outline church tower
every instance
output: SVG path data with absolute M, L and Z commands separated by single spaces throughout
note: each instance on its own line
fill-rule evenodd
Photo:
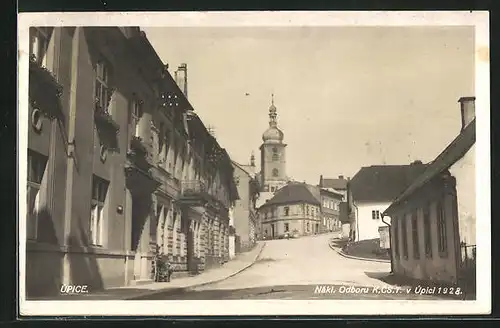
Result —
M 271 101 L 271 105 L 269 109 L 269 128 L 263 133 L 262 137 L 263 143 L 260 147 L 261 155 L 261 184 L 263 192 L 273 192 L 287 184 L 286 167 L 286 156 L 285 149 L 287 145 L 283 143 L 284 135 L 277 125 L 277 110 L 274 104 L 274 94 Z

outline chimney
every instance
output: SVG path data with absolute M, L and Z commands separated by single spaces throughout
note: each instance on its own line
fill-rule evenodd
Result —
M 185 63 L 181 63 L 183 64 L 180 64 L 175 72 L 175 80 L 181 90 L 186 98 L 188 97 L 187 86 L 188 86 L 187 79 L 187 64 Z
M 250 159 L 250 165 L 253 167 L 255 167 L 255 156 L 253 152 L 252 153 Z
M 319 186 L 322 187 L 323 187 L 323 175 L 320 175 L 320 179 Z
M 465 129 L 472 120 L 474 120 L 475 116 L 475 97 L 463 97 L 458 100 L 459 104 L 460 102 L 461 117 L 462 125 L 461 130 Z
M 339 175 L 339 179 L 343 180 L 344 178 L 344 176 L 343 175 Z

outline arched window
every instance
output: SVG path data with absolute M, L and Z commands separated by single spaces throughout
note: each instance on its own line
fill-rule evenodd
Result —
M 279 159 L 279 155 L 277 147 L 273 147 L 272 150 L 272 160 L 274 161 L 278 161 Z
M 273 177 L 278 177 L 279 173 L 278 169 L 274 168 L 272 172 Z

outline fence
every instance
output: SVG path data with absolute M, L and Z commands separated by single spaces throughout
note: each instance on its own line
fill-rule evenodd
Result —
M 476 245 L 469 245 L 463 242 L 460 245 L 460 250 L 461 256 L 460 260 L 459 277 L 460 285 L 469 293 L 475 293 L 476 289 Z

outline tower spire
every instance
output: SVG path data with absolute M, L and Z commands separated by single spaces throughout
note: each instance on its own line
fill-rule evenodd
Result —
M 277 125 L 277 110 L 274 104 L 274 94 L 272 94 L 271 97 L 271 105 L 269 109 L 269 119 L 270 117 L 269 125 L 272 127 L 276 127 Z

